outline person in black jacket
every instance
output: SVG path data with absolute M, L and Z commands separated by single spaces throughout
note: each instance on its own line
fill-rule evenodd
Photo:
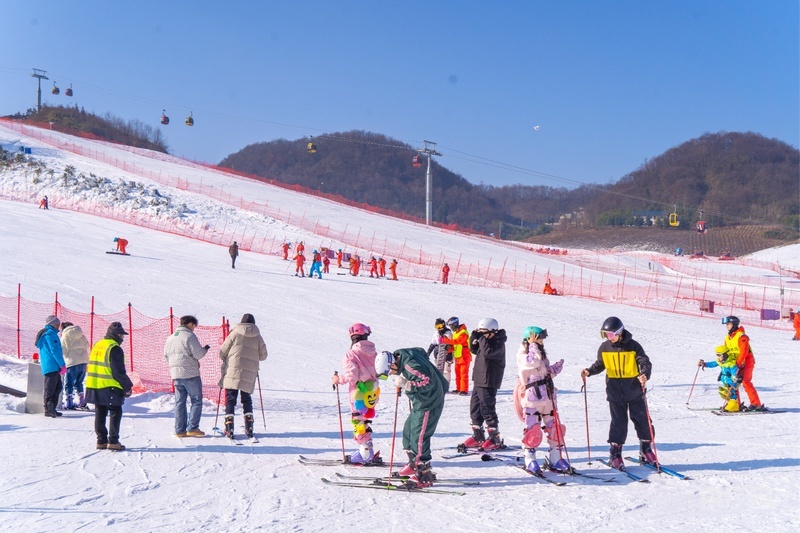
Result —
M 609 434 L 610 454 L 609 463 L 615 468 L 624 468 L 622 457 L 622 447 L 626 440 L 628 428 L 628 414 L 633 422 L 637 435 L 640 440 L 640 460 L 656 464 L 656 458 L 652 447 L 651 422 L 648 418 L 644 395 L 644 387 L 651 375 L 652 365 L 643 348 L 624 327 L 622 321 L 616 317 L 608 317 L 601 327 L 601 334 L 604 340 L 599 348 L 596 361 L 588 368 L 582 369 L 581 376 L 585 384 L 586 377 L 606 371 L 606 391 L 609 404 L 611 419 Z
M 505 330 L 499 328 L 498 322 L 492 318 L 486 318 L 479 321 L 477 329 L 470 334 L 470 350 L 475 357 L 473 372 L 473 390 L 470 403 L 470 413 L 473 435 L 465 441 L 464 446 L 469 447 L 479 447 L 485 450 L 491 450 L 503 447 L 503 442 L 500 437 L 498 428 L 499 424 L 496 408 L 496 393 L 502 383 L 505 366 L 505 345 L 507 338 Z M 488 437 L 484 437 L 483 423 L 487 425 Z
M 105 337 L 93 345 L 87 369 L 86 390 L 86 401 L 95 405 L 95 430 L 97 438 L 97 449 L 106 449 L 116 451 L 125 450 L 125 446 L 119 442 L 119 434 L 123 405 L 126 398 L 131 396 L 133 384 L 126 372 L 123 351 L 120 345 L 127 334 L 120 322 L 114 322 L 109 325 Z M 106 417 L 110 418 L 108 427 L 106 427 Z

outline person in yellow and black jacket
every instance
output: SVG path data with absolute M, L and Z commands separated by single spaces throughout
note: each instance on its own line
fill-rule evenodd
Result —
M 651 375 L 652 365 L 643 348 L 624 327 L 622 321 L 616 317 L 608 317 L 601 327 L 601 335 L 604 340 L 598 350 L 597 360 L 588 368 L 582 369 L 581 376 L 584 382 L 587 377 L 606 371 L 606 391 L 609 404 L 611 419 L 609 434 L 610 454 L 609 462 L 613 468 L 624 467 L 622 456 L 622 447 L 626 440 L 628 428 L 628 414 L 633 422 L 637 435 L 640 440 L 640 459 L 655 464 L 656 459 L 651 440 L 651 422 L 648 418 L 644 395 L 644 385 Z
M 120 322 L 114 322 L 109 325 L 105 337 L 94 345 L 90 354 L 85 384 L 86 392 L 86 402 L 95 405 L 95 429 L 97 440 L 97 449 L 105 449 L 122 452 L 126 447 L 119 442 L 119 434 L 122 410 L 125 398 L 130 397 L 133 385 L 125 370 L 124 353 L 120 345 L 127 334 Z M 109 417 L 109 424 L 107 429 L 106 422 Z

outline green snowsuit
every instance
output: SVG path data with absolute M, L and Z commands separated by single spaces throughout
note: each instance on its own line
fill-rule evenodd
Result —
M 416 462 L 426 462 L 431 460 L 431 451 L 430 440 L 436 428 L 444 407 L 445 393 L 448 389 L 448 384 L 441 372 L 429 361 L 424 349 L 420 348 L 398 349 L 394 353 L 398 367 L 398 374 L 407 380 L 406 393 L 411 401 L 411 412 L 405 423 L 403 431 L 403 449 L 416 457 Z

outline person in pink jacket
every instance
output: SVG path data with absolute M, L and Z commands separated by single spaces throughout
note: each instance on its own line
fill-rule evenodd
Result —
M 341 375 L 335 373 L 332 379 L 333 385 L 348 384 L 351 407 L 353 430 L 353 437 L 359 449 L 350 455 L 349 462 L 360 464 L 374 462 L 380 462 L 379 453 L 373 451 L 371 422 L 375 415 L 375 410 L 380 394 L 380 390 L 375 365 L 375 361 L 377 354 L 374 343 L 368 340 L 371 331 L 369 326 L 359 323 L 355 323 L 349 329 L 352 346 L 343 359 L 343 371 Z

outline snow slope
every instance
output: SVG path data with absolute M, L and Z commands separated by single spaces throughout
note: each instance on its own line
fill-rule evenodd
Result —
M 265 427 L 260 412 L 255 413 L 260 444 L 232 447 L 220 438 L 180 440 L 172 436 L 172 397 L 148 392 L 131 398 L 124 408 L 121 440 L 130 450 L 120 453 L 95 451 L 91 414 L 70 411 L 58 420 L 24 414 L 24 400 L 0 395 L 2 530 L 53 531 L 88 529 L 129 530 L 346 531 L 368 527 L 389 531 L 661 531 L 668 530 L 787 531 L 800 529 L 800 506 L 797 498 L 799 385 L 792 372 L 800 343 L 792 343 L 789 331 L 745 325 L 757 356 L 755 383 L 766 405 L 789 410 L 786 414 L 722 417 L 685 408 L 699 358 L 710 358 L 726 332 L 718 319 L 692 317 L 579 299 L 406 279 L 397 282 L 331 275 L 322 280 L 293 278 L 288 263 L 275 257 L 244 253 L 234 271 L 223 247 L 69 211 L 43 211 L 30 204 L 0 201 L 1 252 L 0 295 L 12 296 L 21 282 L 25 298 L 45 302 L 57 291 L 64 306 L 83 311 L 94 294 L 100 312 L 119 311 L 129 302 L 148 315 L 163 316 L 171 305 L 177 314 L 195 313 L 202 323 L 217 323 L 220 317 L 254 313 L 271 353 L 261 369 Z M 349 470 L 344 467 L 309 467 L 298 464 L 296 456 L 342 457 L 336 401 L 329 379 L 348 347 L 347 326 L 358 321 L 370 324 L 378 350 L 429 345 L 434 318 L 455 315 L 472 328 L 484 316 L 494 316 L 508 332 L 506 378 L 497 399 L 502 432 L 508 443 L 518 443 L 522 428 L 512 411 L 510 391 L 516 378 L 514 356 L 522 329 L 529 324 L 548 328 L 551 359 L 565 358 L 565 371 L 555 380 L 572 463 L 580 469 L 607 471 L 594 460 L 605 455 L 609 416 L 601 376 L 588 380 L 589 426 L 592 462 L 589 466 L 580 371 L 596 357 L 599 324 L 609 315 L 619 315 L 647 351 L 655 367 L 648 395 L 661 461 L 693 477 L 690 482 L 650 474 L 651 484 L 632 483 L 620 475 L 614 484 L 573 480 L 563 489 L 546 485 L 506 466 L 469 459 L 442 460 L 443 448 L 456 445 L 469 433 L 468 398 L 449 396 L 434 442 L 434 468 L 440 476 L 480 480 L 482 485 L 464 488 L 465 496 L 402 494 L 324 486 L 318 478 Z M 358 222 L 384 236 L 415 239 L 443 250 L 468 250 L 477 257 L 506 257 L 509 247 L 410 225 L 281 190 L 281 203 L 298 211 L 313 203 L 315 213 Z M 159 188 L 213 222 L 248 218 L 290 238 L 310 237 L 308 233 L 265 218 L 255 221 L 202 196 Z M 52 162 L 127 181 L 135 178 L 123 171 L 24 139 L 25 145 L 41 149 Z M 388 460 L 391 449 L 395 400 L 392 388 L 385 384 L 374 426 L 376 446 Z M 717 406 L 716 373 L 700 371 L 690 405 Z M 7 354 L 0 361 L 0 383 L 24 389 L 28 365 Z M 133 244 L 130 258 L 104 255 L 112 236 L 123 233 Z M 271 197 L 276 189 L 249 182 L 236 183 L 243 195 Z M 800 263 L 799 246 L 771 252 L 783 265 Z M 210 433 L 215 420 L 216 405 L 206 401 L 201 428 Z M 8 146 L 21 135 L 0 128 L 0 143 Z M 399 399 L 398 430 L 408 413 L 408 403 Z M 625 452 L 636 454 L 635 435 L 631 426 Z M 188 166 L 172 171 L 187 175 L 201 171 Z M 120 149 L 120 156 L 132 161 L 139 156 Z M 527 255 L 527 261 L 554 261 Z M 398 440 L 395 460 L 403 460 Z

